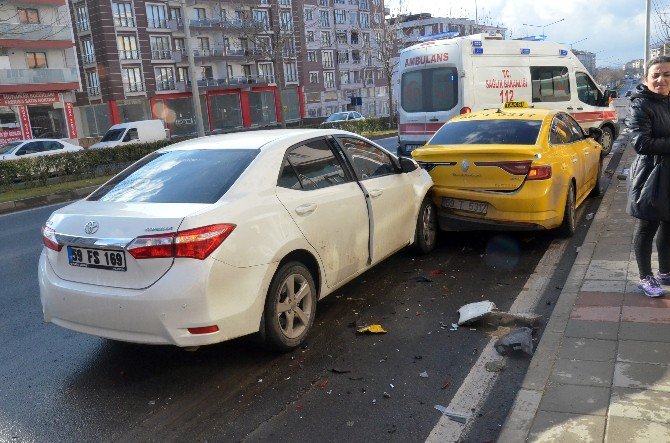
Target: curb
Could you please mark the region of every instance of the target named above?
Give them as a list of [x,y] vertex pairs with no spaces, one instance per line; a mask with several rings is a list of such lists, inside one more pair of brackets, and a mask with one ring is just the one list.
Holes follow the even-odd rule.
[[80,199],[88,195],[100,186],[98,185],[67,191],[65,191],[45,196],[33,197],[19,200],[0,203],[0,214],[6,214],[19,211],[48,205],[56,203],[66,202]]
[[497,440],[500,443],[526,441],[539,406],[553,367],[558,355],[558,351],[572,310],[588,268],[598,240],[604,228],[606,219],[614,200],[617,188],[617,177],[623,169],[628,167],[630,163],[627,158],[626,153],[631,148],[627,142],[618,165],[585,238],[566,281],[529,366],[521,386]]

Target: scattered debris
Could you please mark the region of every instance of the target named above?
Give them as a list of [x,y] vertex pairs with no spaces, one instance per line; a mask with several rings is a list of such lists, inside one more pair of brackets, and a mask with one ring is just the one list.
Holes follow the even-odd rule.
[[153,400],[152,400],[147,403],[150,405],[155,405],[156,402]]
[[506,355],[515,351],[521,351],[529,355],[533,355],[532,329],[526,327],[513,329],[511,332],[497,340],[494,345],[497,352],[502,355]]
[[305,409],[304,408],[304,404],[300,403],[296,404],[296,409],[299,410]]
[[355,423],[354,421],[347,421],[346,423],[347,427],[353,427]]
[[432,270],[429,274],[432,276],[442,275],[444,274],[444,270],[440,269],[435,269],[437,270]]
[[441,412],[444,416],[445,415],[452,420],[461,423],[465,424],[470,415],[458,413],[440,405],[434,405],[434,408]]
[[594,217],[594,213],[589,213],[585,216],[586,220],[590,220],[589,221],[593,219]]
[[366,326],[361,328],[357,330],[358,333],[363,334],[372,334],[387,333],[380,324],[374,324],[372,325]]
[[338,374],[343,374],[352,372],[350,371],[352,370],[334,367],[334,368],[331,369],[331,372]]
[[428,374],[427,371],[424,371],[419,374],[420,377],[424,378],[428,378]]
[[349,380],[354,381],[360,381],[364,380],[364,377],[360,376],[361,377],[349,377]]
[[530,313],[518,313],[514,314],[506,312],[498,311],[494,303],[487,301],[481,301],[464,305],[458,310],[459,316],[458,326],[466,325],[479,320],[485,319],[488,324],[495,326],[521,324],[529,326],[533,326],[537,325],[542,317],[538,315]]
[[495,361],[490,361],[485,364],[485,369],[489,372],[500,372],[504,370],[505,368],[505,364],[503,360],[499,360]]
[[413,359],[417,360],[421,360],[423,357],[421,355],[417,355],[413,357],[415,358]]
[[319,383],[318,384],[317,386],[321,388],[325,388],[328,384],[329,383],[328,379],[325,379]]
[[463,306],[457,311],[459,313],[459,317],[458,326],[471,323],[482,318],[487,315],[491,312],[496,309],[495,304],[489,301],[481,301],[483,302],[478,302],[467,304]]
[[415,281],[421,283],[429,283],[434,281],[424,276],[418,276],[414,278]]
[[443,390],[444,390],[448,389],[451,383],[452,382],[449,381],[445,382],[441,388]]
[[391,398],[390,394],[389,394],[386,392],[383,393],[384,398]]
[[458,325],[454,323],[451,323],[451,327],[450,331],[454,331],[458,330]]
[[394,385],[393,384],[389,384],[389,386],[392,388],[390,389],[394,389]]

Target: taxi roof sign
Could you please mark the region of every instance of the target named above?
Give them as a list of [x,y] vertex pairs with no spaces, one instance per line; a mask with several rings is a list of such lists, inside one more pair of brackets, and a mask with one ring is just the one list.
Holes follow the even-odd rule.
[[526,101],[508,101],[503,104],[503,109],[526,108],[528,108],[528,105]]

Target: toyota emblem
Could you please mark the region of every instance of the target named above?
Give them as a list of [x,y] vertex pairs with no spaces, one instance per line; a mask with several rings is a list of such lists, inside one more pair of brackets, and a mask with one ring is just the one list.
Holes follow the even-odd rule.
[[99,228],[99,225],[97,221],[90,221],[88,222],[87,222],[84,228],[85,233],[91,235],[89,234],[93,234],[97,232]]
[[468,160],[463,160],[461,164],[461,167],[463,172],[467,172],[470,166],[470,164]]

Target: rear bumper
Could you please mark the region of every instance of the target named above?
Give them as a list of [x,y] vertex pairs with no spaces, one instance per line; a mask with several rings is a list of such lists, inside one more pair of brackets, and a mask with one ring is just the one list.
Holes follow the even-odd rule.
[[[237,268],[212,259],[203,261],[191,260],[180,268],[177,264],[157,282],[149,288],[138,290],[115,288],[66,281],[56,276],[43,251],[39,263],[39,276],[40,296],[43,308],[44,320],[72,330],[115,340],[148,344],[170,344],[183,347],[206,345],[253,333],[258,331],[267,291],[276,264]],[[219,332],[194,335],[188,332],[188,328],[198,327],[217,325]]]

